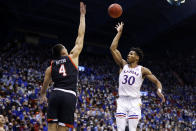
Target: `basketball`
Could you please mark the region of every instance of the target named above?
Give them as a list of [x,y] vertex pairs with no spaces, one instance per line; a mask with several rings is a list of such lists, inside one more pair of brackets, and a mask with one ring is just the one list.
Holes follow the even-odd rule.
[[167,2],[171,5],[175,6],[179,6],[184,3],[185,3],[185,0],[167,0]]
[[114,3],[115,4],[111,4],[108,9],[108,11],[109,15],[113,18],[117,18],[121,16],[123,11],[121,5]]

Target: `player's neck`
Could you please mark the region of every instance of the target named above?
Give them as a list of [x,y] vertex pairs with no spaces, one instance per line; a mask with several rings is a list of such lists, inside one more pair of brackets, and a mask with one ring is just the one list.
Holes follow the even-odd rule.
[[69,55],[65,52],[63,52],[62,51],[61,56],[67,56]]
[[63,56],[69,56],[66,54],[62,54],[64,55],[60,55]]
[[138,66],[138,63],[134,62],[135,63],[130,63],[128,64],[130,68],[134,68]]

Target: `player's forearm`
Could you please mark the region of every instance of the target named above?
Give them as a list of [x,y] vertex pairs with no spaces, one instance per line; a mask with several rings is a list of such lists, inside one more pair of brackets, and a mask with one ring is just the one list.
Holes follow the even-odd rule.
[[160,98],[162,91],[162,85],[159,80],[158,82],[157,80],[156,85],[157,89],[157,93],[159,96]]
[[41,89],[41,95],[42,95],[46,94],[47,88],[47,87],[44,83]]
[[114,50],[117,49],[120,37],[121,37],[122,32],[118,32],[113,40],[113,41],[110,47],[110,50]]
[[162,100],[161,104],[162,103],[166,102],[165,101],[164,94],[163,96],[162,89],[162,85],[159,80],[156,86],[157,86],[157,94]]
[[3,127],[0,127],[0,131],[5,131],[5,128],[4,130],[3,125],[0,125]]
[[86,15],[82,14],[80,16],[80,23],[78,31],[78,36],[80,37],[84,37],[85,31],[85,16]]
[[160,81],[157,81],[156,86],[158,87],[156,88],[162,90],[162,85]]

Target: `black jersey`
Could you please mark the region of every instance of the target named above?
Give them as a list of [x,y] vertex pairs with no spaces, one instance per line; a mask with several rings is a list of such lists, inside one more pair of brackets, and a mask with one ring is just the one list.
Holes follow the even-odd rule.
[[78,72],[77,68],[69,56],[62,56],[60,59],[54,60],[51,62],[51,70],[52,80],[54,83],[54,88],[59,88],[68,90],[72,90],[72,91],[76,92],[77,81],[78,77]]

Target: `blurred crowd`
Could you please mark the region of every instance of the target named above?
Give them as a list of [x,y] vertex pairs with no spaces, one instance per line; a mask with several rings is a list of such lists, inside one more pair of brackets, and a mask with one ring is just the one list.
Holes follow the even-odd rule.
[[[48,52],[40,51],[40,47],[33,47],[26,44],[20,46],[18,49],[9,47],[6,47],[10,50],[3,51],[6,53],[1,52],[0,57],[0,115],[4,116],[0,122],[5,120],[4,129],[7,131],[47,131],[47,103],[41,104],[39,102],[39,94],[42,84],[46,67],[50,65],[50,60],[48,59]],[[143,65],[149,68],[163,84],[163,89],[166,99],[166,103],[160,106],[160,100],[156,94],[156,88],[153,84],[146,80],[145,80],[141,90],[148,93],[142,96],[142,100],[143,104],[142,109],[142,116],[137,129],[146,131],[151,130],[167,130],[171,131],[188,130],[186,131],[196,130],[195,117],[196,119],[195,100],[195,91],[196,84],[194,83],[195,79],[196,71],[194,67],[196,64],[195,51],[186,58],[176,54],[170,54],[167,56],[172,59],[162,59],[161,60],[153,59],[143,62]],[[77,92],[78,98],[75,114],[74,130],[81,131],[115,131],[116,129],[115,115],[116,107],[116,99],[118,96],[118,74],[119,70],[111,57],[91,56],[86,57],[84,54],[80,59],[80,64],[86,69],[79,72],[78,88]],[[52,89],[52,85],[51,83],[47,96],[49,96]],[[176,59],[172,58],[175,55]],[[42,56],[47,56],[46,59]]]

